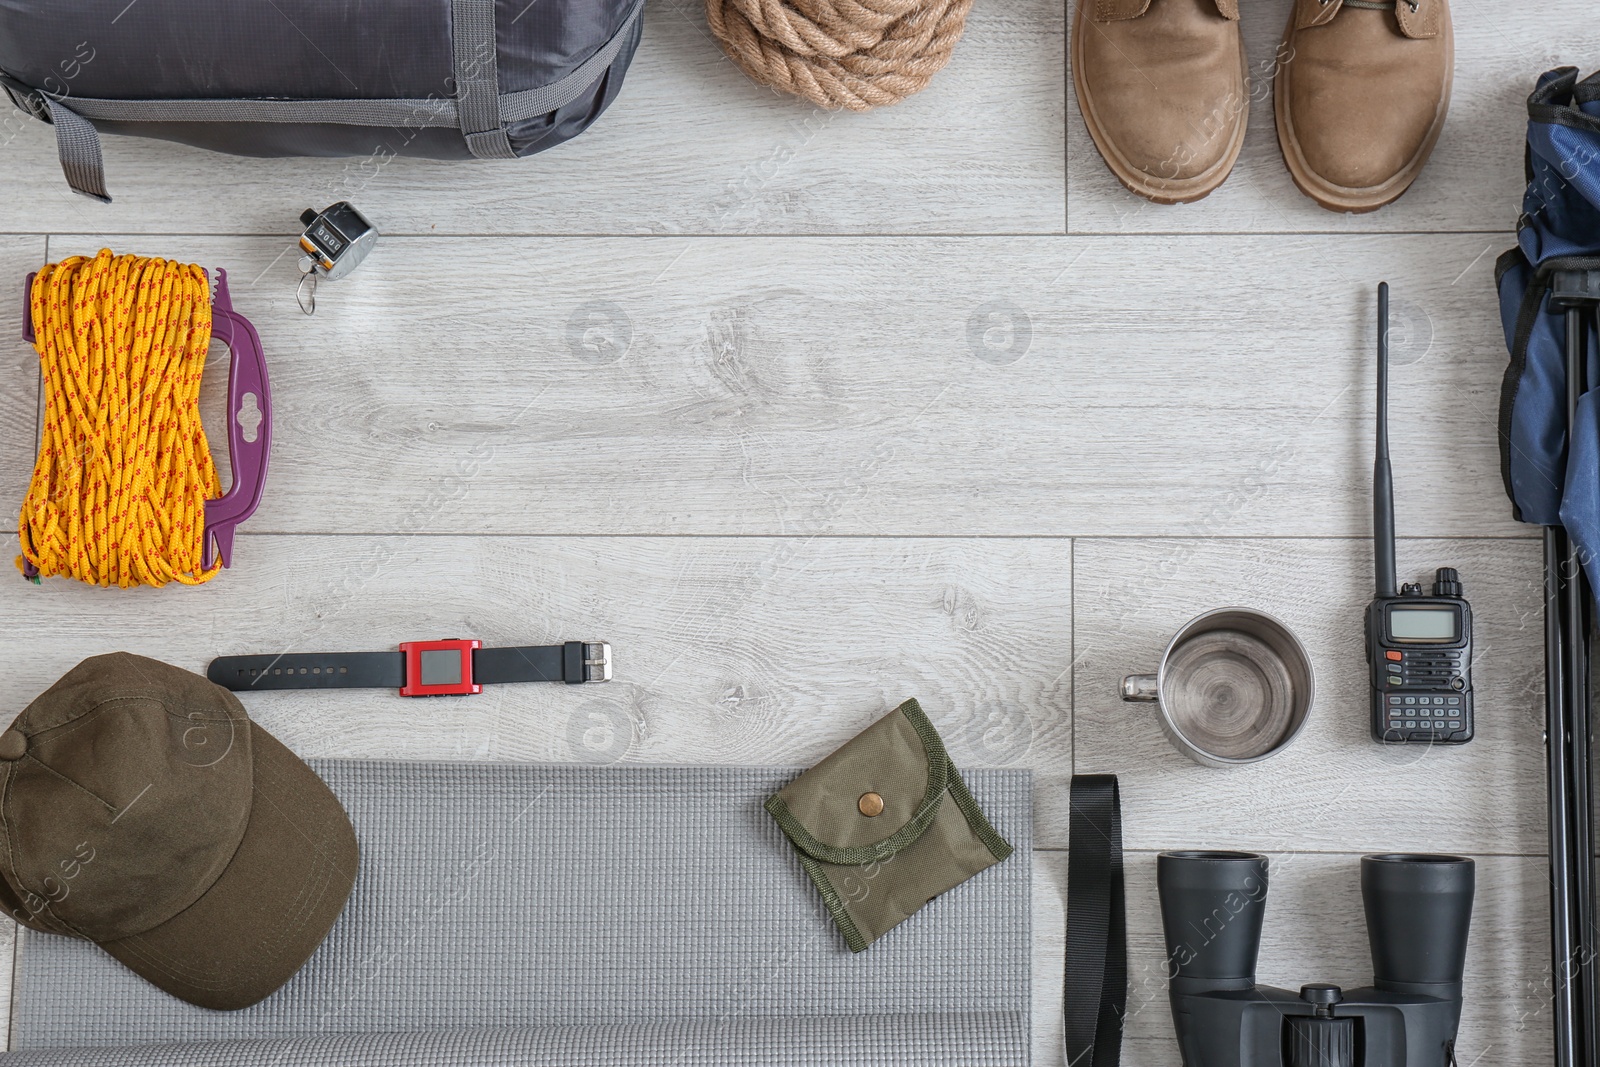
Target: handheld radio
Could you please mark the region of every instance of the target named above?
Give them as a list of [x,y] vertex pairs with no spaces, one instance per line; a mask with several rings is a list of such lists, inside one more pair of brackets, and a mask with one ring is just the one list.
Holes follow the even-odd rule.
[[1378,293],[1377,432],[1373,483],[1376,596],[1366,612],[1365,635],[1370,672],[1372,737],[1380,743],[1464,744],[1474,737],[1471,667],[1471,612],[1456,569],[1438,568],[1430,597],[1418,583],[1397,588],[1392,473],[1388,451],[1387,410],[1389,318],[1389,286],[1383,282]]

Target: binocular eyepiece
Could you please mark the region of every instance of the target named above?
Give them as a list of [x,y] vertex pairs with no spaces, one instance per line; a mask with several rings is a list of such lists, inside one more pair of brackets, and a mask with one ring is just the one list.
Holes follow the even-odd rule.
[[1171,852],[1158,856],[1158,885],[1167,952],[1175,1026],[1185,1067],[1442,1067],[1450,1063],[1461,1010],[1463,973],[1475,882],[1473,861],[1462,857],[1416,854],[1371,855],[1361,859],[1361,884],[1374,976],[1372,987],[1346,991],[1330,985],[1307,985],[1298,993],[1256,985],[1255,975],[1268,887],[1268,860],[1261,855],[1239,852]]

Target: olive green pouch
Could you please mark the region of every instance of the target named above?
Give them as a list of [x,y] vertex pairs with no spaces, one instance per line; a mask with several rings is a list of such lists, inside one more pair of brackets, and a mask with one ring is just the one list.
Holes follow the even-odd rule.
[[941,739],[915,700],[908,700],[768,799],[765,806],[797,850],[803,868],[817,887],[852,952],[861,951],[929,901],[1010,855],[1013,848],[992,828],[946,754]]

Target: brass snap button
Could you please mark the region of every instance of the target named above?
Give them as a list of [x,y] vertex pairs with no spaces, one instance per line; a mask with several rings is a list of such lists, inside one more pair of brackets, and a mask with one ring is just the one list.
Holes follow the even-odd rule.
[[[870,817],[876,817],[884,811],[884,801],[880,794],[870,791],[861,795],[858,801],[858,809],[863,816]],[[0,744],[4,739],[0,738]]]
[[27,753],[28,743],[26,736],[19,731],[12,729],[0,734],[0,760],[13,761],[20,759]]

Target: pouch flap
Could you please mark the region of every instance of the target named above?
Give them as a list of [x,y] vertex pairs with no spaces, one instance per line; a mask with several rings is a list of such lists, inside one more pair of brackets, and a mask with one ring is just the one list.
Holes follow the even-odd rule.
[[1106,22],[1133,19],[1143,16],[1149,8],[1151,0],[1081,0],[1090,10],[1095,21]]
[[797,848],[819,862],[844,866],[864,864],[892,856],[916,841],[936,818],[951,781],[951,765],[940,738],[916,701],[909,699],[771,797],[765,806]]
[[988,821],[951,762],[936,731],[915,700],[908,700],[767,800],[765,807],[797,850],[799,863],[818,890],[851,951],[859,952],[935,898],[1011,855],[1012,849]]
[[1396,0],[1396,17],[1401,31],[1405,36],[1415,39],[1429,39],[1438,37],[1442,29],[1443,8],[1439,0]]

